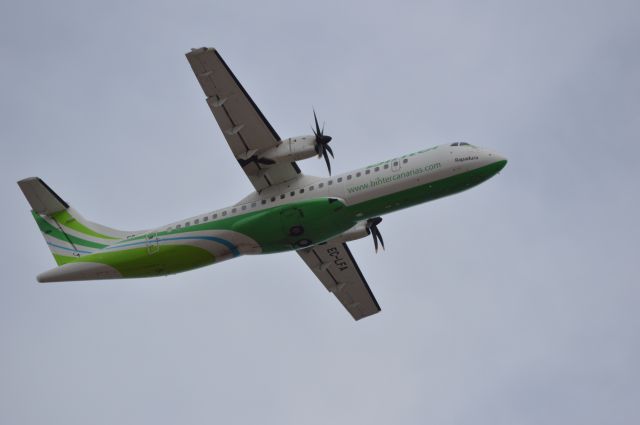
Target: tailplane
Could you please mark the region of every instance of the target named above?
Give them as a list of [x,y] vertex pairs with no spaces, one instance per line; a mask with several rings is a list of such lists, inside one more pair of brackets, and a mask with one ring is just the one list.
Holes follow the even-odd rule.
[[58,266],[74,261],[81,256],[93,253],[126,237],[128,233],[100,225],[86,220],[59,196],[43,181],[37,177],[22,179],[18,184],[28,201],[32,209],[32,214]]

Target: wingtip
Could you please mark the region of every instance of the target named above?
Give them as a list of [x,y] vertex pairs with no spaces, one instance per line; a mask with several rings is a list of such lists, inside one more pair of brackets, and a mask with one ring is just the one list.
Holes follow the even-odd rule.
[[36,180],[34,181],[42,180],[38,177],[28,177],[17,181],[17,184],[20,185],[30,182]]
[[191,48],[189,52],[186,53],[186,55],[195,55],[200,54],[205,52],[210,51],[216,52],[216,49],[212,47],[201,47],[197,48]]

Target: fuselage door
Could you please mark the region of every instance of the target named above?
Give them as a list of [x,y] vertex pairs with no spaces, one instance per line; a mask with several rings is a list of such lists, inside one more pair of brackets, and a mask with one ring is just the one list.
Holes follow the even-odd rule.
[[400,171],[402,167],[401,165],[402,161],[401,159],[397,158],[391,161],[391,168],[392,172],[396,173]]

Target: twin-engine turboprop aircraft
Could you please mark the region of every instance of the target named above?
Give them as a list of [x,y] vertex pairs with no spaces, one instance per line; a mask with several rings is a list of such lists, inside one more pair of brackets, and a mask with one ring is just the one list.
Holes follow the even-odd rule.
[[32,209],[32,214],[59,266],[37,276],[39,282],[148,277],[178,273],[244,255],[295,251],[330,292],[334,294],[356,320],[377,313],[380,308],[346,243],[372,234],[376,251],[383,241],[378,228],[381,215],[466,190],[492,177],[506,165],[507,159],[495,153],[466,143],[440,145],[326,178],[303,175],[296,161],[318,156],[324,158],[331,174],[329,155],[333,156],[329,136],[325,136],[314,113],[315,134],[281,139],[246,92],[218,52],[210,47],[191,50],[186,56],[206,96],[206,100],[234,156],[256,190],[236,204],[152,229],[131,232],[112,229],[86,220],[38,177],[28,178],[18,182]]

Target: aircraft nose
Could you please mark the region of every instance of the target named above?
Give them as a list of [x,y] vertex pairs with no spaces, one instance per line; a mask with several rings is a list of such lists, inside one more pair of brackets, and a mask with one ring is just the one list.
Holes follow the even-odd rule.
[[503,169],[506,165],[508,161],[507,158],[499,154],[489,151],[488,155],[491,160],[492,164],[495,164],[496,168],[497,173],[498,172]]
[[501,171],[506,165],[508,161],[505,157],[498,155],[497,154],[496,160],[496,164],[499,168],[498,167],[498,171]]

